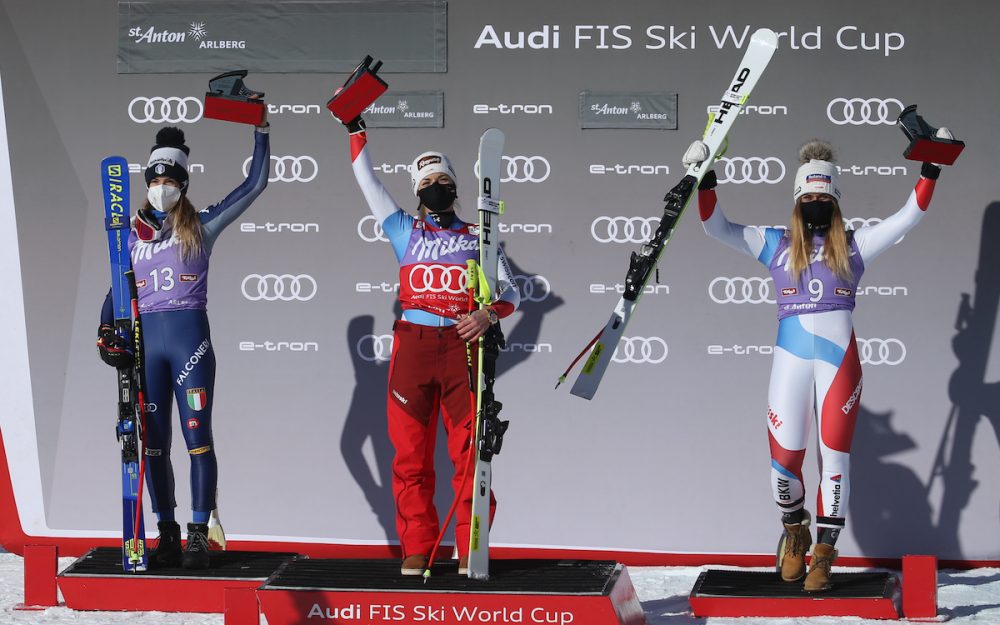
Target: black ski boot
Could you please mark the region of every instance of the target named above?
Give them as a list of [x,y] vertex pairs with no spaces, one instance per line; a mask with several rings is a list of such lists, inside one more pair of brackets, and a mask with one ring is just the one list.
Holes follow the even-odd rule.
[[183,568],[188,569],[207,569],[209,566],[209,544],[207,536],[208,532],[208,525],[204,523],[188,523],[187,528],[188,531],[187,542],[183,555]]
[[182,552],[180,526],[174,521],[162,521],[157,523],[159,534],[156,547],[151,554],[150,563],[152,568],[180,567],[182,560]]

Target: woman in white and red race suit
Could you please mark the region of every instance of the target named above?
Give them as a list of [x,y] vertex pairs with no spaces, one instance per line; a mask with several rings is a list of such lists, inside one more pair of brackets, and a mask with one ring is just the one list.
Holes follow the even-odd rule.
[[[516,311],[520,297],[505,256],[500,250],[497,298],[490,307],[469,313],[466,260],[478,260],[479,241],[475,226],[464,222],[455,213],[457,193],[455,173],[448,158],[439,152],[425,152],[415,159],[411,168],[412,191],[420,202],[416,218],[399,207],[375,175],[367,148],[367,134],[360,118],[348,122],[353,171],[370,209],[392,247],[399,264],[399,299],[403,312],[394,325],[387,400],[388,431],[395,450],[392,475],[397,530],[403,553],[402,575],[422,575],[439,531],[439,520],[433,501],[435,487],[434,452],[438,413],[443,416],[449,455],[455,469],[451,484],[457,493],[462,483],[470,447],[475,408],[470,389],[466,344],[477,340],[490,325]],[[459,573],[467,574],[472,494],[471,481],[461,495],[456,514],[456,542],[459,554]],[[497,504],[491,491],[490,520]]]
[[[701,183],[698,198],[700,216],[707,234],[762,263],[772,275],[779,322],[768,393],[767,425],[770,445],[772,490],[785,528],[779,548],[778,563],[783,580],[798,581],[805,577],[804,589],[813,593],[830,587],[830,567],[837,554],[834,545],[845,522],[850,491],[850,453],[862,387],[862,374],[852,319],[857,285],[867,265],[918,223],[929,206],[940,167],[924,162],[918,182],[901,209],[881,222],[850,231],[845,228],[840,209],[841,187],[830,144],[814,140],[802,146],[793,196],[795,203],[788,229],[735,224],[727,220],[716,199],[714,170]],[[812,543],[809,512],[804,509],[805,496],[802,468],[813,413],[818,423],[821,475],[817,498],[817,540],[807,576],[804,556]],[[684,156],[685,163],[700,162],[709,156],[703,143],[696,141]]]

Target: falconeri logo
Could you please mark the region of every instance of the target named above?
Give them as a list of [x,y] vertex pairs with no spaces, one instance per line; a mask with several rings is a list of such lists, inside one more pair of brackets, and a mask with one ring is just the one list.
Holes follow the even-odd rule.
[[128,35],[136,44],[176,44],[195,43],[199,49],[246,49],[246,40],[212,40],[207,38],[206,22],[191,22],[186,30],[178,30],[159,29],[155,26],[135,26],[130,28]]

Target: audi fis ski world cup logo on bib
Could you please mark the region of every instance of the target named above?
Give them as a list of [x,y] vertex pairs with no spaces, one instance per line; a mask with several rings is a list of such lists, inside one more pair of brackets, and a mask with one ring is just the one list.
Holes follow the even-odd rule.
[[356,353],[363,361],[374,363],[388,362],[390,360],[393,348],[393,336],[390,334],[376,335],[369,334],[364,336],[359,339],[355,347]]
[[[271,155],[268,182],[310,182],[318,176],[318,165],[315,159],[310,156],[277,156]],[[244,176],[248,176],[252,157],[248,157],[244,162],[242,168]]]
[[904,106],[900,100],[893,98],[880,99],[876,98],[835,98],[829,102],[826,110],[829,121],[837,125],[894,125]]
[[150,97],[140,96],[132,99],[128,106],[128,115],[133,122],[141,124],[150,123],[194,123],[201,119],[203,114],[203,105],[199,99],[194,97]]
[[644,243],[652,238],[652,236],[659,224],[659,218],[655,217],[625,216],[600,216],[591,223],[591,233],[594,240],[600,243]]
[[242,295],[249,301],[308,301],[314,298],[317,292],[317,282],[313,277],[307,274],[294,275],[290,274],[250,274],[245,277],[241,284]]
[[612,362],[632,364],[659,364],[666,360],[668,353],[668,345],[661,337],[648,337],[634,336],[632,337],[622,337],[612,357]]
[[866,339],[858,338],[856,339],[861,365],[882,365],[895,366],[901,364],[905,359],[907,352],[905,344],[898,338],[872,338]]
[[721,171],[717,171],[719,184],[777,184],[784,179],[786,172],[785,164],[776,157],[723,157],[718,159],[716,165]]
[[468,288],[468,275],[466,267],[459,266],[415,264],[407,268],[408,284],[412,293],[438,293],[465,294]]
[[[501,182],[526,183],[526,182],[537,183],[543,182],[549,178],[551,171],[550,162],[543,156],[510,156],[504,155],[502,159],[501,176]],[[475,176],[479,178],[479,164],[477,160],[474,167]]]
[[[776,303],[773,294],[773,282],[772,278],[752,277],[726,277],[720,276],[715,278],[709,283],[708,292],[712,301],[718,304],[749,304]],[[788,289],[782,289],[782,295],[788,296],[796,293],[795,287]]]

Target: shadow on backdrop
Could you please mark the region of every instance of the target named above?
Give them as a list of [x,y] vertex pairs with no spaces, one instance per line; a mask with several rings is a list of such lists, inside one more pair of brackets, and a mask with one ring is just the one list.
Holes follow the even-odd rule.
[[[513,328],[503,328],[508,346],[497,361],[497,372],[498,378],[542,349],[539,341],[543,318],[550,312],[563,304],[564,300],[552,291],[551,285],[545,277],[522,269],[511,257],[507,256],[508,263],[517,283],[521,297],[521,302],[519,307],[520,319]],[[498,386],[497,395],[502,402],[503,389]],[[509,419],[510,415],[501,415],[505,419]]]
[[[340,442],[341,453],[352,476],[361,489],[389,540],[396,539],[395,519],[391,480],[391,468],[393,449],[388,436],[386,417],[386,404],[389,361],[388,341],[380,341],[374,330],[374,316],[362,315],[350,320],[347,331],[347,341],[355,377],[355,385]],[[366,442],[370,442],[374,457],[374,466],[370,466],[363,453]]]
[[956,334],[952,341],[952,348],[959,362],[949,381],[948,393],[952,403],[925,492],[930,495],[936,479],[940,478],[943,489],[938,523],[940,552],[948,557],[964,558],[959,536],[962,514],[979,482],[973,478],[975,467],[971,458],[974,437],[981,417],[989,421],[1000,445],[1000,382],[987,383],[985,379],[1000,299],[1000,212],[1000,202],[992,202],[985,209],[981,234],[979,259],[974,278],[975,292],[962,294],[955,323]]
[[891,424],[893,412],[875,413],[860,405],[851,455],[852,478],[849,527],[862,552],[876,556],[887,556],[909,553],[914,543],[935,545],[937,531],[932,520],[932,512],[922,480],[911,468],[888,460],[892,455],[915,448],[916,442],[905,432],[895,430]]
[[[355,377],[355,385],[340,442],[341,453],[354,480],[359,486],[389,541],[397,540],[391,480],[391,468],[394,451],[388,436],[386,417],[386,402],[389,362],[392,348],[391,334],[379,334],[375,332],[373,315],[363,315],[353,318],[348,324],[347,341]],[[537,352],[543,315],[563,304],[563,300],[552,292],[548,281],[542,276],[525,271],[508,257],[508,261],[522,295],[519,320],[512,329],[505,328],[508,346],[498,359],[498,378]],[[454,470],[449,459],[443,423],[439,417],[435,445],[435,475],[448,477],[435,481],[444,487],[435,489],[434,501],[442,520],[452,502],[453,492],[448,486]],[[370,443],[376,465],[371,467],[364,453],[365,443]],[[454,520],[445,534],[444,544],[452,544]],[[498,382],[497,397],[502,402],[506,390]],[[517,421],[517,415],[502,413],[501,418]],[[399,318],[401,309],[397,300],[394,317]],[[444,551],[440,557],[448,557]]]

